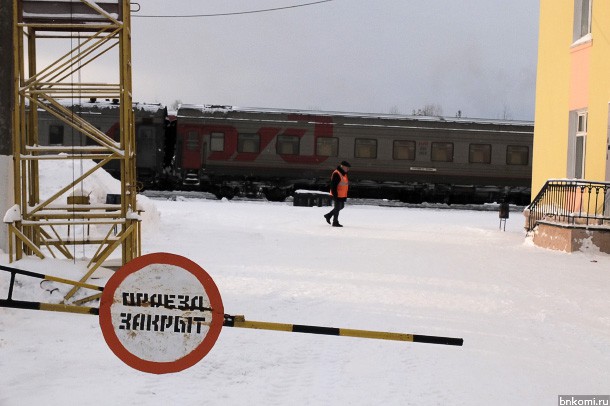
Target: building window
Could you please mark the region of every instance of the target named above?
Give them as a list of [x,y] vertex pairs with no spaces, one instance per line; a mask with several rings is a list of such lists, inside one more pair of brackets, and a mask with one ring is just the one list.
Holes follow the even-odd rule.
[[445,142],[431,142],[431,161],[440,162],[453,162],[453,156],[454,148],[453,143]]
[[63,145],[64,139],[64,127],[60,125],[50,125],[49,130],[49,145]]
[[298,136],[290,135],[278,135],[276,145],[276,149],[278,154],[283,155],[299,155],[299,150],[300,139]]
[[529,147],[525,146],[521,146],[509,145],[507,149],[506,161],[507,165],[529,165]]
[[408,160],[412,161],[415,160],[416,148],[415,141],[409,141],[395,140],[393,146],[393,160]]
[[338,138],[332,137],[319,137],[316,141],[316,155],[321,156],[334,157],[338,156],[338,144],[339,146]]
[[377,156],[377,141],[373,139],[356,139],[355,142],[355,155],[354,153],[355,158],[364,158],[375,159]]
[[585,173],[584,171],[585,167],[585,157],[586,143],[588,114],[585,110],[584,112],[578,112],[577,115],[576,143],[575,148],[575,170],[574,174],[575,178],[580,179],[584,179]]
[[225,137],[224,133],[216,132],[212,132],[210,135],[210,148],[211,152],[224,152]]
[[581,38],[591,33],[592,9],[592,0],[575,0],[574,5],[574,18],[573,41],[576,41]]
[[257,134],[252,134],[240,133],[238,136],[238,153],[258,153],[260,150],[260,136]]
[[491,144],[470,144],[469,149],[469,163],[474,163],[491,164]]

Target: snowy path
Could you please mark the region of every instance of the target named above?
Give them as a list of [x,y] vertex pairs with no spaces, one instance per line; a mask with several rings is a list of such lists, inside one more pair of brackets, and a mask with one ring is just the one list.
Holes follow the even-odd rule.
[[[607,289],[610,284],[610,256],[591,251],[569,254],[536,248],[524,238],[522,216],[511,212],[506,232],[499,231],[496,212],[482,212],[362,206],[347,206],[342,215],[343,230],[329,227],[321,216],[328,208],[306,208],[280,204],[180,199],[176,201],[154,200],[161,220],[144,226],[144,253],[165,251],[187,256],[208,271],[220,289],[226,312],[254,320],[458,337],[464,337],[464,347],[456,347],[225,328],[211,353],[194,367],[174,375],[154,376],[135,371],[123,364],[107,349],[95,317],[8,309],[0,309],[0,405],[138,405],[165,404],[254,405],[491,404],[555,405],[559,394],[610,394],[610,301]],[[42,268],[38,261],[29,261],[28,269]],[[0,295],[7,286],[0,278]]]

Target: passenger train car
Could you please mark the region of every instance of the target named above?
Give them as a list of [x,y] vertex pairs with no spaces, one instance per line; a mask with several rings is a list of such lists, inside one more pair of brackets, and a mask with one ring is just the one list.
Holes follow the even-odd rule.
[[[407,202],[481,203],[505,201],[517,204],[528,204],[530,199],[533,122],[525,122],[458,118],[363,114],[275,109],[257,109],[207,105],[181,105],[175,115],[169,115],[165,106],[137,103],[133,105],[136,128],[136,163],[138,180],[143,188],[199,190],[214,193],[218,198],[240,196],[265,196],[268,200],[282,201],[299,189],[327,191],[332,170],[343,160],[350,161],[350,197],[397,199]],[[115,100],[93,100],[69,107],[114,139],[118,140],[119,105]],[[90,140],[44,111],[39,111],[39,141],[41,145],[86,145]],[[115,161],[104,168],[118,178],[118,167]]]
[[350,176],[350,197],[399,199],[408,202],[482,203],[504,200],[520,204],[529,203],[530,194],[533,123],[527,122],[410,116],[382,115],[239,108],[228,106],[182,105],[177,112],[177,147],[175,171],[183,186],[209,191],[220,197],[263,194],[270,200],[283,200],[297,189],[327,190],[331,172],[341,160],[348,160],[352,165]]

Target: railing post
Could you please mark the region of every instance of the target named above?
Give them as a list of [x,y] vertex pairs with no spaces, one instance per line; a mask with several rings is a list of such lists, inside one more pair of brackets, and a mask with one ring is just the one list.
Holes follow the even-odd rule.
[[609,210],[607,206],[608,204],[608,196],[609,190],[610,188],[606,185],[604,185],[604,203],[602,211],[602,217],[610,216],[610,208]]
[[595,186],[595,203],[593,206],[595,217],[599,216],[598,215],[599,207],[598,209],[597,203],[599,199],[599,186]]

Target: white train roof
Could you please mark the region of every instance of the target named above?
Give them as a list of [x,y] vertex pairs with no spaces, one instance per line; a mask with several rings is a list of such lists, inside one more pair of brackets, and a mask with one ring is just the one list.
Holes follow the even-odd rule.
[[178,107],[177,116],[190,117],[195,117],[210,114],[227,114],[232,112],[280,114],[299,114],[304,115],[354,118],[373,119],[400,120],[406,120],[428,122],[465,123],[523,126],[534,126],[534,121],[492,119],[465,117],[455,117],[433,116],[411,115],[368,113],[330,111],[290,109],[250,107],[240,107],[228,105],[196,104],[183,104]]

